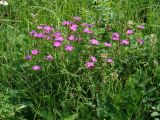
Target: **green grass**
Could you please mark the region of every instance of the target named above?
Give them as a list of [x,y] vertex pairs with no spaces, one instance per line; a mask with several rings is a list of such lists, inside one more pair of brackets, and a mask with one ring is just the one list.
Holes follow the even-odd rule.
[[[160,18],[160,2],[157,0],[138,0],[67,0],[33,0],[29,2],[17,0],[10,0],[8,6],[0,6],[1,11],[0,20],[0,91],[0,119],[13,120],[83,120],[151,120],[159,117],[160,111],[159,104],[160,106],[160,69],[159,65],[160,55],[159,43],[160,33]],[[145,39],[145,44],[139,48],[127,47],[121,47],[117,53],[114,49],[109,50],[109,55],[114,58],[114,65],[110,66],[102,62],[101,60],[93,70],[86,69],[84,65],[84,61],[77,59],[83,55],[82,59],[87,61],[87,56],[91,54],[100,54],[92,48],[85,46],[87,50],[86,53],[77,50],[75,50],[73,54],[64,53],[63,49],[52,52],[56,59],[53,62],[47,63],[38,59],[46,52],[51,50],[53,48],[46,42],[41,42],[41,40],[34,40],[29,36],[29,32],[34,29],[40,24],[52,24],[59,30],[66,32],[61,25],[63,20],[70,20],[74,16],[80,16],[83,22],[91,23],[97,26],[95,30],[96,34],[95,36],[99,36],[98,40],[103,41],[109,40],[110,33],[104,32],[106,24],[114,29],[111,30],[123,33],[127,28],[127,22],[130,20],[137,24],[145,23],[145,30],[137,35],[141,36]],[[27,62],[23,57],[35,47],[41,49],[44,53],[39,57],[35,58],[33,62]],[[44,69],[36,72],[31,70],[31,66],[40,62]],[[33,19],[32,14],[37,14]],[[84,35],[86,42],[88,38]],[[153,114],[158,112],[157,116]],[[79,47],[82,49],[83,45]]]

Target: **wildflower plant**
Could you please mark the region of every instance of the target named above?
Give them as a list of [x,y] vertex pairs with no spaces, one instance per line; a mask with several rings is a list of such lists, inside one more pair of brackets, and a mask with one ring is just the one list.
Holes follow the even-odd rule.
[[[110,36],[107,37],[109,38],[105,40],[100,38],[100,35],[94,33],[99,29],[95,24],[83,23],[81,18],[79,17],[73,17],[72,21],[68,21],[66,20],[62,22],[61,28],[58,28],[58,29],[54,26],[43,24],[38,25],[36,30],[32,30],[30,33],[31,38],[38,42],[44,43],[36,46],[32,49],[30,55],[27,54],[25,58],[27,60],[32,60],[32,58],[37,57],[33,60],[39,59],[39,64],[32,66],[32,70],[41,70],[42,68],[47,69],[42,65],[41,67],[41,61],[46,61],[44,60],[52,61],[56,61],[57,58],[59,58],[64,61],[64,65],[66,60],[70,59],[69,63],[72,63],[72,59],[68,58],[72,56],[75,56],[78,61],[80,61],[80,67],[93,68],[97,66],[101,67],[100,66],[104,63],[112,63],[117,60],[117,55],[123,53],[125,49],[130,50],[133,48],[139,49],[139,45],[141,45],[144,43],[142,30],[144,29],[144,25],[140,25],[134,26],[129,24],[128,28],[123,31],[125,32],[119,31],[105,31],[103,32]],[[44,51],[40,49],[36,49],[39,47],[37,46],[41,46],[41,48],[45,47],[46,42],[47,43],[46,47],[50,46],[48,51]],[[105,57],[102,57],[101,54],[109,54]],[[41,56],[44,55],[43,57]]]
[[[30,37],[34,43],[30,51],[25,55],[25,60],[29,65],[27,70],[31,71],[34,85],[33,91],[36,93],[41,94],[40,90],[49,95],[43,95],[50,97],[51,100],[54,95],[55,99],[61,102],[57,103],[58,110],[65,110],[67,107],[67,112],[73,109],[78,105],[81,100],[89,99],[92,105],[94,106],[90,106],[93,111],[97,108],[97,114],[105,118],[106,113],[103,113],[108,109],[104,106],[102,106],[105,102],[108,85],[114,84],[123,85],[119,83],[119,80],[124,80],[130,75],[129,72],[132,72],[132,65],[135,61],[137,62],[140,58],[136,58],[136,54],[140,54],[145,42],[143,31],[145,29],[141,29],[138,24],[131,25],[124,28],[120,32],[111,26],[109,31],[105,29],[101,31],[99,27],[94,23],[86,23],[82,18],[78,17],[73,17],[71,21],[67,20],[62,21],[61,26],[57,27],[54,25],[42,24],[37,26],[37,28],[29,33]],[[74,103],[70,102],[69,107],[64,106],[67,98],[69,102],[70,101],[74,101]],[[44,102],[42,98],[40,102],[44,103],[43,105],[48,104],[48,100]],[[108,37],[102,38],[101,34],[104,34]],[[111,90],[112,89],[116,89],[116,86],[112,86]],[[99,107],[101,107],[101,110],[102,111],[98,111]],[[81,115],[82,111],[78,108]],[[61,89],[61,93],[57,92]],[[36,100],[37,99],[41,96],[37,96]],[[60,109],[63,105],[64,108]],[[44,87],[46,89],[40,89]],[[95,103],[91,101],[97,101]],[[118,103],[120,101],[115,101]],[[39,84],[39,86],[35,85]],[[101,101],[101,103],[97,102]]]

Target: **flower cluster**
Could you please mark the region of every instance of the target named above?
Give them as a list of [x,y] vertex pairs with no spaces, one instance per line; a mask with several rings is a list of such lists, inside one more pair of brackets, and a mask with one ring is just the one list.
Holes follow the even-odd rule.
[[[136,30],[142,30],[144,29],[144,26],[143,25],[139,25],[135,31],[135,29],[130,28],[126,29],[126,31],[123,36],[127,37],[124,39],[120,39],[122,38],[121,36],[123,33],[113,31],[109,33],[110,35],[110,39],[109,39],[104,42],[101,42],[105,40],[102,40],[98,39],[98,36],[95,36],[94,33],[94,26],[91,24],[85,23],[81,23],[81,18],[76,16],[77,17],[73,17],[73,21],[63,21],[62,23],[62,27],[66,27],[67,31],[68,29],[67,33],[64,34],[63,32],[57,31],[56,30],[54,27],[49,25],[43,24],[37,26],[37,30],[34,30],[30,32],[30,36],[35,39],[45,40],[49,42],[49,44],[53,46],[53,49],[58,50],[59,48],[63,48],[64,51],[70,53],[71,55],[71,52],[77,49],[77,45],[78,43],[79,45],[78,46],[82,46],[89,45],[93,49],[97,49],[97,52],[99,49],[103,49],[107,50],[111,49],[116,50],[113,48],[120,48],[116,46],[129,46],[133,40],[130,39],[130,36],[134,35],[136,32]],[[100,58],[100,55],[99,55],[95,53],[94,55],[91,55],[85,64],[86,68],[90,69],[94,68],[99,59],[96,58]],[[25,59],[29,61],[32,60],[33,57],[38,55],[42,52],[38,49],[35,48],[31,50],[31,54],[26,55],[25,58]],[[45,56],[44,57],[45,60],[50,61],[54,60],[55,59],[52,54],[54,53],[52,51]],[[104,61],[105,62],[111,64],[113,63],[113,61],[111,56],[107,57],[109,56],[104,57],[103,55]],[[140,45],[144,44],[144,40],[140,38],[137,38],[135,42],[136,42]],[[32,67],[33,68],[31,69],[36,71],[41,69],[42,67],[38,65],[36,65]],[[82,36],[87,36],[86,35],[90,37],[84,37]],[[85,48],[83,47],[82,47],[83,49]]]

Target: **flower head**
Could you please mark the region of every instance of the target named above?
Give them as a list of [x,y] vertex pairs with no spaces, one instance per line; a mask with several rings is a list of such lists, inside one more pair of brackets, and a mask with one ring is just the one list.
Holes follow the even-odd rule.
[[70,28],[72,31],[76,31],[78,27],[79,26],[75,24],[71,24]]
[[52,35],[55,37],[61,37],[61,35],[62,37],[61,32],[56,32]]
[[92,31],[87,27],[88,28],[84,28],[83,32],[88,34],[92,34]]
[[134,34],[134,31],[130,29],[128,30],[127,31],[127,35],[131,35]]
[[70,41],[76,40],[75,39],[74,35],[70,35],[67,39]]
[[35,49],[33,50],[31,50],[32,55],[36,55],[39,54],[39,50]]
[[50,61],[54,59],[52,55],[48,54],[50,55],[48,55],[44,58],[49,61]]
[[110,58],[109,58],[105,60],[109,63],[112,63],[114,61]]
[[137,42],[140,44],[144,44],[144,40],[143,40],[139,38],[137,38]]
[[143,30],[145,28],[144,25],[140,25],[139,24],[138,29]]
[[80,21],[81,19],[82,18],[76,16],[72,18],[76,21]]
[[103,44],[107,47],[112,47],[112,44],[107,42],[106,42]]
[[90,42],[92,45],[98,45],[99,43],[99,41],[95,39],[91,39]]
[[129,45],[129,41],[127,40],[122,40],[121,43],[123,45]]
[[74,47],[70,45],[66,45],[65,47],[65,51],[71,52],[72,50],[73,52]]
[[120,39],[120,37],[119,33],[114,32],[113,34],[112,32],[112,40],[116,40],[116,41]]
[[42,33],[35,33],[33,36],[37,38],[42,38],[46,36]]
[[41,67],[37,65],[36,65],[32,67],[32,70],[37,71],[41,69]]
[[86,27],[90,27],[88,28],[93,27],[93,25],[85,23],[82,23],[81,26]]
[[95,56],[91,56],[90,59],[92,62],[97,62],[97,60]]
[[60,47],[62,43],[63,42],[58,41],[54,41],[56,42],[53,42],[53,46],[56,47]]
[[95,67],[94,62],[87,62],[86,61],[85,66],[90,69],[94,67],[94,65]]
[[66,25],[70,25],[71,22],[67,21],[63,21],[63,23],[61,24]]
[[65,39],[63,37],[59,36],[60,37],[56,37],[55,40],[56,41],[63,41]]
[[31,60],[32,58],[32,56],[30,55],[28,55],[26,56],[25,57],[26,60]]
[[53,27],[49,26],[44,26],[43,30],[44,30],[45,33],[50,33],[53,29]]
[[55,37],[55,41],[63,41],[64,39],[62,36],[61,32],[56,32],[52,35]]
[[34,36],[34,34],[38,33],[34,30],[32,30],[29,34],[32,36]]

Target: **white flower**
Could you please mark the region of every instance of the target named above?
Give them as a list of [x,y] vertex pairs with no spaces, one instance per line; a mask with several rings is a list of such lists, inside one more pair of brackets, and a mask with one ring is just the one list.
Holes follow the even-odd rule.
[[7,6],[8,4],[8,2],[3,0],[1,0],[0,2],[0,6],[1,5]]

